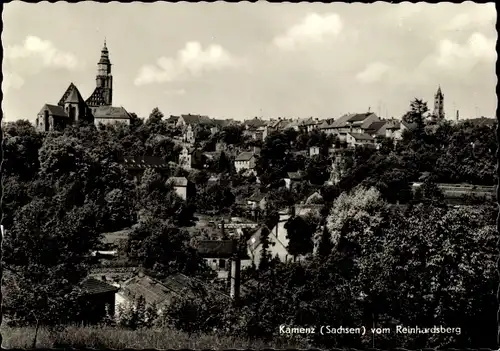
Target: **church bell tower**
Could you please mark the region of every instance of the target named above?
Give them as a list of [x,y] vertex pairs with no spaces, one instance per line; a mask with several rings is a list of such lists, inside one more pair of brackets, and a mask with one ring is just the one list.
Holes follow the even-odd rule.
[[112,65],[109,58],[109,53],[108,49],[106,45],[106,39],[104,42],[104,46],[101,51],[101,56],[97,66],[96,84],[96,88],[102,91],[103,105],[112,106],[112,82],[113,80],[111,72],[111,67]]
[[440,86],[439,86],[436,94],[434,100],[434,107],[433,116],[437,118],[438,119],[444,119],[445,115],[444,114],[444,96],[442,93]]

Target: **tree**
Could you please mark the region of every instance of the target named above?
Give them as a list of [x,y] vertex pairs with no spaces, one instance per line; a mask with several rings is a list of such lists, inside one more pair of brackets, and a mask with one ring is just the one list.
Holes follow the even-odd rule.
[[294,260],[298,255],[304,255],[313,251],[313,241],[312,239],[315,229],[311,223],[307,223],[305,219],[301,216],[297,216],[289,219],[289,221],[284,226],[287,231],[287,237],[289,241],[287,249],[290,254],[294,256]]
[[386,220],[388,215],[387,206],[381,197],[381,193],[374,188],[366,189],[362,187],[354,188],[350,193],[342,193],[334,202],[326,221],[327,228],[331,235],[333,245],[336,247],[340,244],[342,238],[347,240],[366,233],[380,230],[383,226],[387,224]]
[[[381,243],[382,252],[375,264],[368,270],[368,256],[361,260],[360,267],[364,267],[360,275],[361,280],[367,279],[365,286],[371,286],[376,296],[385,296],[384,302],[379,301],[378,305],[388,312],[402,324],[411,322],[421,326],[438,324],[445,325],[457,324],[463,328],[461,335],[432,335],[425,338],[419,337],[411,338],[405,342],[405,347],[434,347],[441,344],[451,347],[488,347],[496,342],[496,327],[492,327],[496,318],[495,305],[495,292],[497,287],[495,267],[496,257],[496,238],[494,226],[482,208],[438,208],[426,205],[418,205],[411,213],[399,217],[386,231],[384,240],[367,237],[363,245],[367,251],[367,255],[373,254],[373,239]],[[384,278],[375,272],[391,272],[391,274],[383,273]]]
[[197,206],[200,211],[205,211],[220,213],[228,210],[233,204],[235,200],[235,197],[229,188],[225,187],[220,184],[215,184],[208,187],[200,192],[197,197]]
[[426,114],[429,110],[426,102],[421,99],[415,98],[410,104],[410,111],[406,113],[403,117],[404,121],[411,124],[415,124],[416,126],[417,137],[421,137],[424,131]]
[[267,270],[270,266],[271,261],[272,259],[270,251],[269,252],[270,242],[269,238],[270,232],[266,225],[265,227],[262,228],[260,239],[261,245],[261,252],[259,264],[258,269],[262,271],[263,271]]
[[143,119],[138,117],[137,114],[133,113],[130,113],[130,130],[134,131],[138,129],[138,128],[144,124]]
[[327,257],[331,255],[333,249],[333,245],[331,241],[331,236],[326,225],[323,228],[319,241],[317,254],[322,257]]
[[148,124],[157,124],[161,121],[164,116],[164,114],[160,111],[158,107],[155,107],[150,114],[148,120],[145,122]]
[[216,173],[221,173],[228,172],[232,171],[233,168],[231,160],[227,155],[225,152],[221,152],[219,156],[219,157],[216,158],[214,167]]
[[237,145],[241,143],[243,138],[242,137],[243,129],[241,126],[237,125],[231,125],[223,127],[221,135],[222,139],[222,140],[225,144],[232,145]]
[[315,155],[309,159],[306,166],[306,178],[313,184],[319,185],[323,185],[325,181],[327,181],[330,175],[329,169],[331,162],[325,157],[321,155]]
[[431,203],[436,206],[441,206],[445,205],[445,198],[443,193],[441,189],[430,179],[426,179],[423,184],[419,187],[415,193],[415,197],[417,201]]
[[178,196],[174,189],[172,184],[167,182],[165,178],[152,169],[147,169],[143,175],[138,190],[138,195],[137,210],[141,211],[143,215],[150,216],[154,218],[159,218],[163,220],[169,220],[179,226],[189,226],[193,218],[194,208],[187,203],[182,198]]
[[17,176],[20,181],[29,181],[34,178],[39,169],[38,151],[42,145],[42,136],[36,131],[34,127],[29,121],[20,120],[16,122],[8,122],[4,128],[3,126],[4,140],[3,148],[5,157],[3,163],[2,176]]
[[77,321],[81,312],[78,308],[78,302],[82,292],[78,286],[87,275],[90,261],[90,252],[96,245],[99,239],[96,215],[96,206],[88,201],[84,206],[67,209],[65,200],[58,195],[51,198],[34,199],[28,204],[18,210],[3,247],[3,264],[10,277],[10,282],[3,307],[14,323],[47,325]]
[[126,255],[132,262],[136,262],[142,267],[152,272],[158,277],[164,277],[170,274],[179,272],[189,275],[199,274],[205,270],[206,266],[204,262],[197,254],[195,249],[190,246],[190,237],[188,232],[174,225],[170,222],[151,217],[144,217],[133,230],[124,248]]
[[286,131],[283,134],[276,132],[271,133],[266,139],[260,153],[256,161],[256,170],[263,184],[271,184],[282,179],[288,171],[294,171],[293,166],[291,162],[293,158],[290,152],[291,146],[290,147],[291,142],[295,140],[295,133]]

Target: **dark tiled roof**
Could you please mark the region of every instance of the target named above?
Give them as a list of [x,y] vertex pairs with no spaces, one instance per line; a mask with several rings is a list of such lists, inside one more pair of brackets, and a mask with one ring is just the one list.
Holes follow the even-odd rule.
[[334,127],[330,124],[325,120],[326,121],[324,121],[320,124],[318,128],[321,129],[329,129]]
[[483,116],[483,117],[471,119],[459,120],[461,122],[468,122],[474,125],[479,126],[492,126],[498,123],[497,119],[493,118],[488,118]]
[[386,122],[388,123],[387,124],[386,129],[392,130],[396,130],[400,129],[401,123],[402,122],[394,120],[390,120]]
[[76,87],[76,86],[73,85],[73,87],[70,92],[69,96],[66,98],[65,103],[78,103],[76,104],[84,103],[84,100]]
[[168,119],[165,120],[168,122],[177,122],[180,117],[178,116],[171,115]]
[[61,98],[58,103],[59,106],[64,106],[64,104],[66,100],[76,86],[75,87],[74,83],[70,83],[70,84]]
[[238,161],[248,161],[254,156],[253,152],[242,152],[237,156],[235,160]]
[[48,110],[49,114],[59,117],[68,117],[68,114],[65,112],[63,107],[54,105],[47,104],[46,103],[40,112],[41,113],[43,113],[43,111]]
[[289,179],[294,180],[300,180],[304,177],[303,176],[302,172],[298,171],[299,172],[288,172],[287,174]]
[[314,125],[318,124],[318,121],[314,120],[312,117],[302,122],[302,125],[306,126],[310,125]]
[[385,121],[376,121],[372,123],[366,128],[372,132],[376,132],[382,128],[387,122]]
[[317,191],[312,194],[306,199],[305,204],[316,204],[323,201],[323,196],[322,198],[321,194]]
[[86,101],[87,105],[91,107],[93,107],[102,106],[106,104],[104,97],[104,89],[100,87],[96,87],[94,91],[91,95]]
[[101,240],[102,243],[105,244],[117,245],[120,241],[125,240],[127,240],[132,230],[133,229],[125,229],[120,231],[108,233],[104,233]]
[[116,119],[128,119],[131,117],[130,116],[126,110],[122,107],[103,106],[99,106],[94,113],[94,117],[97,118],[104,118],[109,119],[107,118]]
[[127,168],[134,169],[157,168],[167,168],[168,166],[167,162],[163,158],[159,157],[151,156],[126,156],[121,158],[121,164]]
[[348,133],[357,140],[373,140],[373,137],[371,135],[364,133]]
[[186,124],[201,124],[208,125],[213,124],[213,122],[208,116],[194,115],[189,114],[185,115],[181,115],[181,116]]
[[172,177],[167,180],[167,183],[173,183],[174,186],[179,186],[186,187],[188,183],[188,180],[184,177]]
[[224,127],[228,125],[229,122],[226,120],[219,119],[215,119],[211,121],[213,122],[213,124],[220,127]]
[[270,229],[265,225],[263,225],[255,231],[247,242],[248,247],[249,247],[252,252],[260,245],[261,241],[262,233],[264,231],[268,231],[266,232],[271,233]]
[[205,240],[199,242],[196,248],[198,252],[202,257],[211,258],[228,258],[232,257],[233,253],[233,240]]
[[354,114],[346,114],[335,120],[331,123],[331,128],[338,128],[346,126],[350,118],[354,116]]
[[266,194],[264,194],[260,192],[255,192],[248,200],[248,201],[252,201],[259,202],[263,199],[265,198]]
[[370,116],[374,114],[370,112],[367,113],[357,114],[352,115],[349,119],[348,121],[351,122],[359,122],[363,121]]
[[103,281],[92,277],[89,277],[82,282],[82,289],[85,295],[94,295],[113,292],[116,292],[120,289]]
[[416,128],[417,126],[417,124],[415,123],[407,123],[406,121],[402,121],[401,124],[405,126],[407,129],[412,130]]
[[159,307],[162,305],[170,303],[172,298],[175,296],[181,296],[179,292],[170,289],[157,280],[147,276],[136,276],[123,283],[122,292],[127,296],[134,298],[141,296],[145,299],[146,303],[151,305],[155,304]]
[[245,125],[251,128],[256,128],[265,126],[265,122],[262,120],[256,117],[255,118],[250,120],[246,120],[242,123]]

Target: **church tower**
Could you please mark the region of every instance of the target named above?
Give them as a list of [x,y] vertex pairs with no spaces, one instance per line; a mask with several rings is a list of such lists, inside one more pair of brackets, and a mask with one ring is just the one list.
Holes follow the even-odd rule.
[[442,93],[440,86],[439,86],[436,95],[435,93],[434,103],[434,107],[433,116],[438,119],[444,119],[445,115],[444,114],[444,96]]
[[88,107],[111,106],[112,102],[113,78],[111,72],[111,67],[112,65],[109,58],[109,53],[108,49],[106,45],[106,41],[104,41],[104,46],[101,51],[101,56],[99,61],[97,65],[96,87],[93,93],[87,101]]

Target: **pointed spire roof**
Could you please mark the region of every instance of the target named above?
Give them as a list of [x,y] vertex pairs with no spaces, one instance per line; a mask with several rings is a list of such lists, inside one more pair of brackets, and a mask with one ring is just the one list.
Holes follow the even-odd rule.
[[436,95],[439,96],[443,96],[440,85],[439,84],[438,89]]
[[109,53],[106,42],[106,38],[104,41],[104,45],[101,51],[101,55],[99,63],[100,64],[104,63],[105,64],[110,64],[109,55]]

